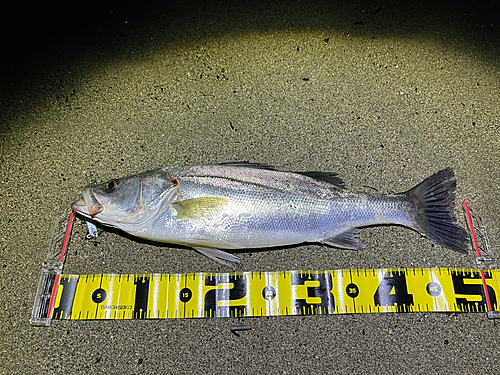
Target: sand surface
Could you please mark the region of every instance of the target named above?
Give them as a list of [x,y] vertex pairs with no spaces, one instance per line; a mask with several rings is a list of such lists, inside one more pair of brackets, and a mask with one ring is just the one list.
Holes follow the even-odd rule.
[[[43,7],[31,4],[7,6],[1,15],[2,77],[0,84],[0,332],[0,374],[143,373],[148,374],[183,373],[375,373],[498,374],[499,326],[482,314],[431,314],[427,313],[153,321],[55,321],[50,328],[30,327],[29,320],[40,272],[54,224],[91,180],[104,180],[169,165],[188,165],[246,160],[298,171],[318,170],[339,172],[349,189],[397,192],[406,190],[441,168],[453,167],[457,180],[457,218],[465,226],[459,202],[464,200],[481,215],[487,227],[493,251],[497,256],[500,242],[500,105],[500,34],[496,9],[425,1],[418,6],[402,1],[279,1],[250,1],[242,5],[220,1],[203,3],[189,1],[175,7],[165,4],[116,6],[89,3],[80,9],[52,2]],[[458,254],[433,244],[415,232],[401,227],[364,228],[361,238],[368,248],[356,252],[312,244],[270,251],[242,252],[236,271],[267,271],[397,267],[475,267],[474,256]],[[230,271],[191,250],[140,243],[113,232],[104,232],[97,243],[84,241],[85,227],[78,219],[74,239],[81,247],[71,249],[65,271],[77,273],[173,273]],[[253,328],[236,336],[229,329],[243,324]]]

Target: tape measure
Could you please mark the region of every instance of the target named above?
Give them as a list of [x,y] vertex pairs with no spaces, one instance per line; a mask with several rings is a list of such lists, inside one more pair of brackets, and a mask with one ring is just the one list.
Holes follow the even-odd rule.
[[30,323],[34,325],[50,325],[51,320],[147,319],[245,317],[404,312],[487,312],[489,318],[499,318],[500,314],[497,298],[500,292],[500,270],[496,270],[496,260],[489,250],[486,234],[481,221],[476,224],[479,228],[478,237],[483,240],[483,253],[481,257],[474,230],[473,218],[464,202],[469,227],[478,256],[478,266],[483,269],[433,268],[360,269],[302,271],[168,274],[120,274],[64,275],[62,271],[74,217],[72,212],[61,218],[56,226],[47,261],[44,263]]
[[489,303],[496,311],[497,307],[497,296],[500,292],[499,271],[485,271],[488,294],[483,293],[483,282],[479,269],[413,268],[409,269],[387,269],[223,273],[165,274],[124,275],[114,274],[84,275],[61,275],[51,319],[89,320],[100,319],[152,319],[273,316],[399,312],[487,312]]

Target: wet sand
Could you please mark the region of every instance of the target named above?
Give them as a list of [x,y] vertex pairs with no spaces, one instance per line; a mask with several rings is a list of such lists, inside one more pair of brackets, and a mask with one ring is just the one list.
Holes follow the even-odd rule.
[[[2,15],[3,77],[0,86],[0,193],[2,208],[0,215],[1,303],[0,373],[260,373],[497,373],[499,327],[484,314],[437,314],[427,313],[144,321],[55,321],[50,328],[31,327],[29,321],[41,268],[55,220],[70,208],[81,188],[93,180],[105,180],[163,166],[248,160],[297,171],[318,170],[338,172],[351,190],[405,191],[441,168],[453,167],[457,181],[456,217],[465,226],[459,202],[466,201],[484,219],[495,255],[500,241],[499,220],[500,146],[499,142],[500,38],[495,8],[437,4],[433,1],[414,7],[401,2],[307,2],[250,2],[242,6],[223,3],[115,7],[89,4],[83,10],[55,4],[46,9],[12,6]],[[364,229],[360,238],[368,247],[357,252],[313,244],[269,251],[241,252],[237,271],[266,271],[401,267],[475,267],[474,256],[458,254],[434,244],[407,228],[387,226]],[[231,271],[188,249],[137,242],[113,232],[103,232],[97,244],[84,240],[84,225],[77,220],[75,236],[64,272],[78,273],[174,273]],[[246,325],[253,327],[236,337],[229,329]]]

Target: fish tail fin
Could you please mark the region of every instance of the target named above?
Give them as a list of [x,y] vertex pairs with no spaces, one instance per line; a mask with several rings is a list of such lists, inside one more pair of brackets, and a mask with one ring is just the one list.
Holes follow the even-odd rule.
[[466,231],[462,228],[455,224],[455,218],[453,214],[453,205],[456,183],[452,169],[448,168],[440,171],[429,177],[413,188],[403,194],[407,195],[412,202],[415,208],[415,214],[412,227],[424,236],[445,247],[461,253],[467,253],[467,246],[468,236]]

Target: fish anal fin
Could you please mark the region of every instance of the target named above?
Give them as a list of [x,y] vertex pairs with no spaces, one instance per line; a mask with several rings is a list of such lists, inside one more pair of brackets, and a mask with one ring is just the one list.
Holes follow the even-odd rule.
[[227,203],[229,199],[220,197],[201,197],[192,199],[183,200],[172,203],[172,207],[176,210],[178,219],[195,218],[200,218],[207,217],[222,210]]
[[228,262],[241,263],[238,257],[234,255],[215,248],[203,247],[197,246],[192,248],[201,254],[204,255],[218,263],[231,266]]
[[340,248],[356,250],[367,247],[359,240],[358,236],[361,230],[356,228],[351,228],[333,237],[325,239],[319,242],[332,246]]

